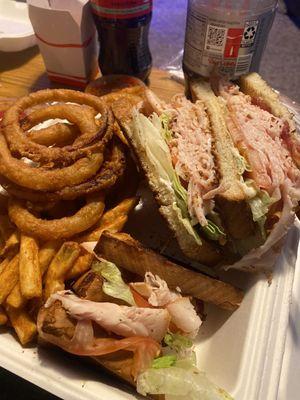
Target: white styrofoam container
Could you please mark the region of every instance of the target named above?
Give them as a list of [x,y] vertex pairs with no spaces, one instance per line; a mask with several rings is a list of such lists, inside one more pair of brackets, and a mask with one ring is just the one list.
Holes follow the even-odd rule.
[[300,366],[299,362],[300,358],[300,323],[299,325],[300,317],[300,264],[297,262],[297,268],[295,272],[295,277],[293,287],[289,317],[289,321],[288,325],[284,356],[283,360],[282,371],[279,386],[278,400],[297,400],[300,396],[300,382],[299,378],[300,374]]
[[[239,309],[233,313],[227,312],[211,305],[206,307],[207,317],[200,330],[196,345],[196,350],[200,368],[205,371],[213,381],[231,393],[235,400],[276,400],[285,342],[295,266],[298,251],[299,231],[298,226],[293,226],[288,234],[283,250],[276,263],[271,286],[265,277],[236,271],[226,273],[226,279],[245,289],[246,295]],[[0,334],[0,365],[5,368],[64,399],[73,400],[122,400],[139,398],[134,392],[106,374],[96,366],[90,366],[77,358],[51,348],[22,348],[9,331]],[[155,212],[152,208],[151,220],[154,221]],[[161,226],[160,218],[157,214],[156,223]],[[151,202],[147,201],[146,206],[150,206]],[[136,215],[140,217],[141,209]],[[153,232],[156,224],[153,224]]]
[[15,51],[20,51],[33,46],[36,44],[36,39],[28,14],[28,7],[26,3],[22,3],[10,0],[0,0],[0,51],[12,52]]

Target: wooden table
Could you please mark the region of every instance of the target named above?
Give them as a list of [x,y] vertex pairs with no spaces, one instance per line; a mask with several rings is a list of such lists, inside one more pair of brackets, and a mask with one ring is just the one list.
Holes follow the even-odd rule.
[[[19,97],[28,94],[29,92],[47,88],[61,87],[61,85],[55,84],[49,81],[42,58],[36,46],[22,52],[10,53],[4,53],[0,52],[0,97]],[[182,92],[184,86],[170,79],[167,72],[154,69],[151,74],[150,79],[150,88],[164,100],[168,100],[177,92]]]

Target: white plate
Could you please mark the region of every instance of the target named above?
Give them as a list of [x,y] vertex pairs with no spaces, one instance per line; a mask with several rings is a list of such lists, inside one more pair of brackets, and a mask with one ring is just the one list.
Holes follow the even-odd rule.
[[36,40],[31,23],[28,16],[28,7],[26,3],[22,3],[10,0],[0,0],[0,50],[7,52],[20,51],[33,46],[36,44]]

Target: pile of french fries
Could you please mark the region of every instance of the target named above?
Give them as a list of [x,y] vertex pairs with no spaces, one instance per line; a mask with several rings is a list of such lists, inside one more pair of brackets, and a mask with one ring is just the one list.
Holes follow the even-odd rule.
[[78,278],[90,268],[94,256],[82,247],[82,243],[98,241],[103,231],[107,230],[114,233],[121,231],[127,221],[129,212],[134,208],[137,202],[137,197],[131,197],[122,201],[112,209],[105,211],[103,215],[99,216],[99,220],[94,227],[85,233],[66,241],[51,241],[44,243],[40,243],[34,238],[26,235],[16,229],[11,223],[7,214],[0,214],[0,325],[11,325],[15,331],[21,344],[25,345],[33,341],[37,334],[36,319],[39,309],[54,292],[65,289],[66,282]]

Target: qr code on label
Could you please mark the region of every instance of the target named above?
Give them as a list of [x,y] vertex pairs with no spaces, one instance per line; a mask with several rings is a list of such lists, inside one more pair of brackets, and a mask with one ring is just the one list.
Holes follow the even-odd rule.
[[212,25],[208,25],[207,30],[206,41],[206,45],[205,43],[206,50],[211,50],[222,51],[224,44],[226,36],[226,33],[227,29],[225,28],[219,27]]

